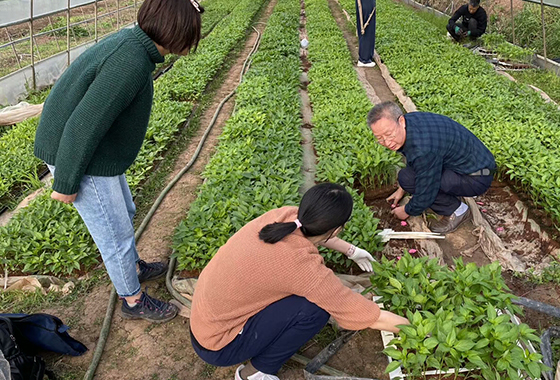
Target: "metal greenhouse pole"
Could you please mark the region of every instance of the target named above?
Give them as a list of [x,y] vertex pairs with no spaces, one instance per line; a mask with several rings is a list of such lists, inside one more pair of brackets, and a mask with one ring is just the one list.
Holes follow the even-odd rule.
[[67,65],[69,68],[71,59],[70,58],[70,4],[71,6],[70,1],[72,0],[68,0],[67,3]]
[[545,61],[546,63],[547,57],[546,38],[545,18],[544,17],[544,2],[545,1],[541,0],[540,5],[541,3],[541,19],[542,23],[543,39],[543,49]]
[[512,31],[512,41],[514,45],[515,43],[515,30],[514,13],[513,4],[513,0],[510,0],[511,12]]
[[35,70],[34,53],[34,32],[33,21],[34,17],[33,12],[34,4],[34,0],[30,0],[30,36],[30,49],[31,59],[32,81],[32,86],[33,90],[36,90],[37,86],[36,85],[36,74]]

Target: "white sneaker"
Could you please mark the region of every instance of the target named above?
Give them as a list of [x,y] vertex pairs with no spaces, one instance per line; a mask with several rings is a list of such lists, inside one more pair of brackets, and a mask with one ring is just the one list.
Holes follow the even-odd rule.
[[[259,371],[254,374],[250,376],[248,376],[247,380],[280,380],[277,376],[266,374]],[[245,367],[244,365],[240,365],[237,369],[235,375],[235,380],[243,380],[240,374],[240,371]]]
[[242,363],[242,365],[240,365],[237,369],[235,373],[235,380],[243,380],[240,374],[240,371],[245,367]]
[[373,62],[368,63],[364,63],[360,61],[358,61],[357,66],[360,67],[375,67],[376,65],[376,63],[372,61]]
[[454,39],[452,35],[448,32],[447,33],[447,38],[452,41],[454,41]]

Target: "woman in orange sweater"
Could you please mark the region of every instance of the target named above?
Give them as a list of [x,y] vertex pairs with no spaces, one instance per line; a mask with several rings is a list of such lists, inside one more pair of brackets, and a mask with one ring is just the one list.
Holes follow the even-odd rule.
[[218,366],[230,366],[250,360],[249,364],[238,367],[235,380],[278,380],[274,375],[297,350],[322,329],[331,315],[343,329],[358,330],[369,328],[398,332],[398,325],[409,323],[407,319],[381,309],[373,302],[345,287],[332,271],[326,267],[317,247],[321,245],[344,253],[364,270],[370,271],[373,259],[369,253],[336,237],[350,217],[353,205],[352,196],[340,185],[325,183],[313,187],[305,193],[299,207],[284,207],[270,211],[244,226],[223,245],[201,274],[194,294],[191,317],[191,340],[196,353],[207,363]]

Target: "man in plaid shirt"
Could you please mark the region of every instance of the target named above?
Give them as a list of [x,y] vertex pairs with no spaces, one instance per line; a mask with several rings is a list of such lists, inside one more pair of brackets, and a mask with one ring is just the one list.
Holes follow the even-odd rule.
[[[470,197],[483,194],[490,187],[496,167],[493,155],[475,135],[462,125],[445,116],[426,112],[414,112],[404,115],[398,105],[392,102],[385,102],[375,106],[368,114],[368,122],[378,142],[389,149],[402,153],[406,158],[407,166],[398,173],[399,189],[386,200],[391,201],[395,207],[392,213],[402,220],[419,215],[429,207],[443,218],[430,226],[431,231],[445,234],[454,231],[471,216],[469,208],[459,197]],[[409,203],[404,206],[396,207],[406,192],[413,195]]]

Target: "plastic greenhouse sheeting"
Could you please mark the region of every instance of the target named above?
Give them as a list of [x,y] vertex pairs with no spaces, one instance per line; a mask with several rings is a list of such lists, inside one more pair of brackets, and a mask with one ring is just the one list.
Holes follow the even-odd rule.
[[[560,8],[560,0],[544,0],[543,3],[545,5],[553,7]],[[539,4],[541,3],[540,0],[522,0],[525,1],[534,3]]]
[[[16,103],[27,94],[27,88],[32,88],[32,69],[30,65],[17,71],[0,78],[0,105],[12,105]],[[57,80],[67,67],[67,52],[60,53],[35,63],[36,79],[36,86],[40,89],[53,84]],[[92,41],[77,47],[70,50],[70,60],[73,61],[89,47],[96,43]],[[136,24],[132,23],[123,28],[130,28]]]
[[[2,27],[27,21],[30,20],[31,0],[0,0],[0,27]],[[34,0],[33,5],[33,17],[35,18],[66,10],[68,6],[68,0]],[[70,0],[70,4],[71,8],[78,6],[95,3],[95,0]]]
[[[0,79],[0,104],[5,105],[13,104],[17,103],[19,99],[27,93],[27,87],[32,87],[32,70],[30,65]],[[48,58],[35,64],[36,78],[36,84],[38,88],[42,88],[46,86],[51,85],[56,81],[67,67],[67,53],[63,52]],[[94,44],[93,42],[71,49],[70,54],[71,62],[90,46]]]

